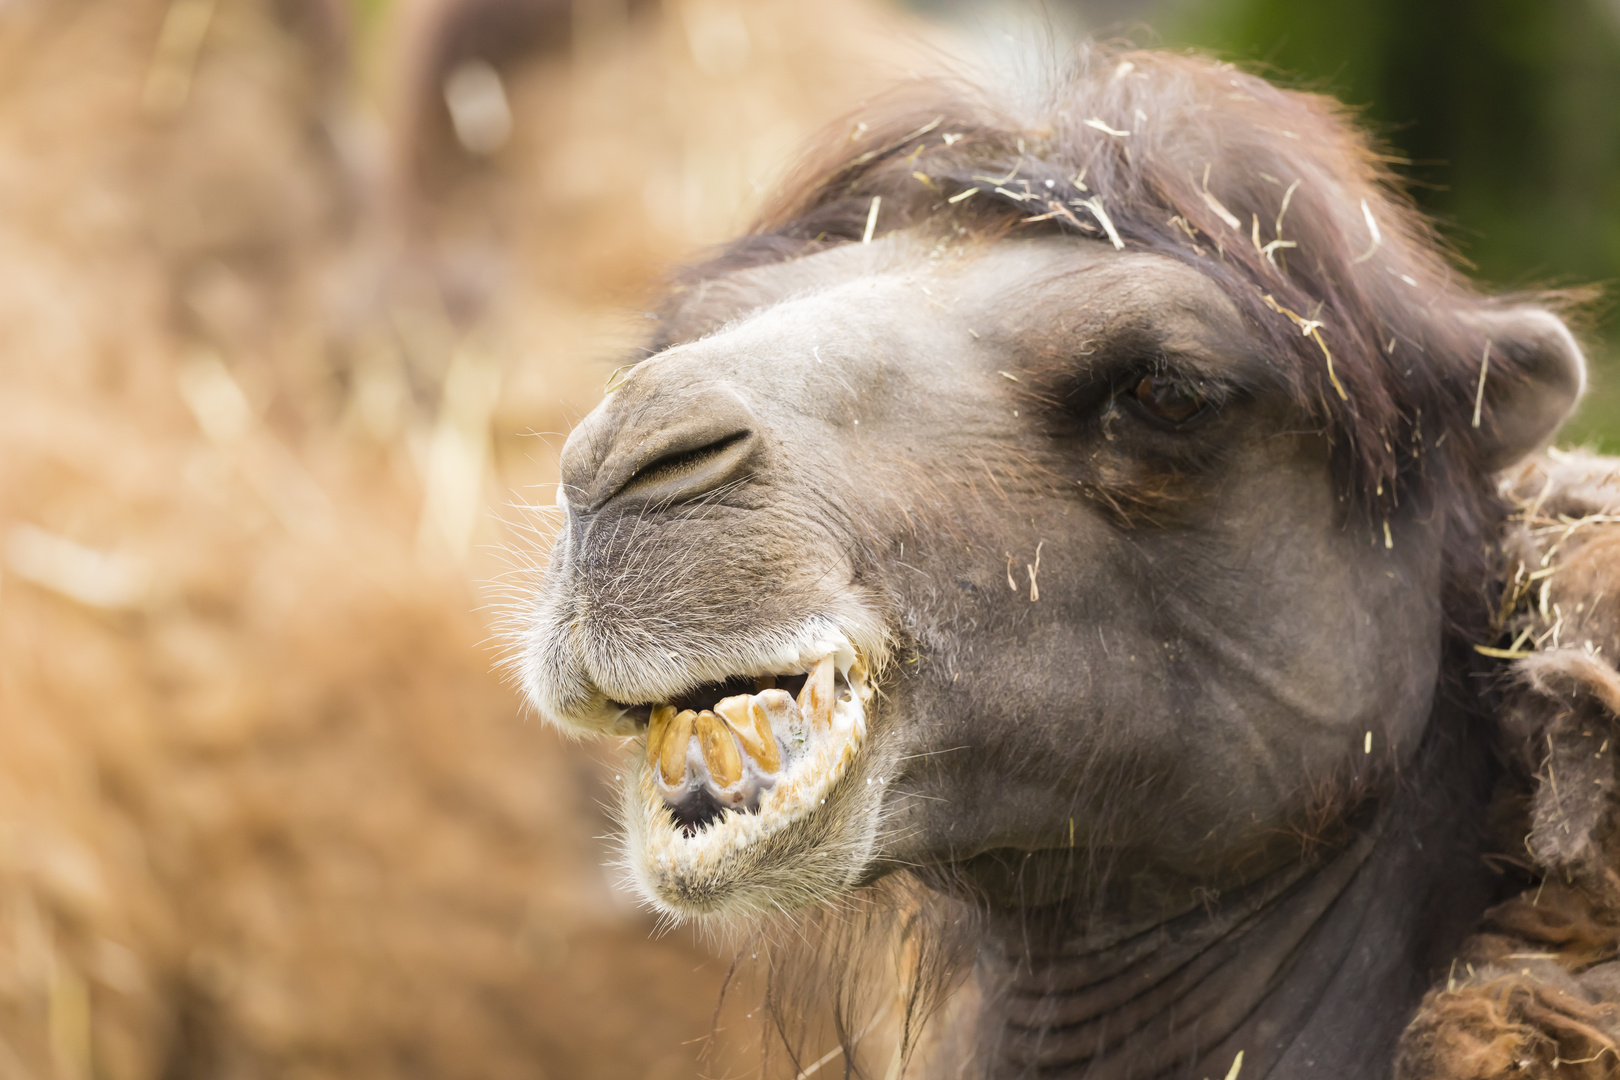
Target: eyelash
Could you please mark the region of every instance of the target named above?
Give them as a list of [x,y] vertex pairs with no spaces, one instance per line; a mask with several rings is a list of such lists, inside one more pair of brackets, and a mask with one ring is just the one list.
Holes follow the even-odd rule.
[[1159,364],[1149,368],[1137,368],[1113,386],[1110,400],[1121,403],[1145,421],[1164,430],[1179,432],[1190,430],[1216,413],[1227,396],[1225,387],[1218,382],[1191,378]]
[[[1239,388],[1221,379],[1192,377],[1184,371],[1171,366],[1161,353],[1130,358],[1108,365],[1111,370],[1093,370],[1090,377],[1071,384],[1053,395],[1065,414],[1077,422],[1088,423],[1109,414],[1127,413],[1146,427],[1169,434],[1183,434],[1201,426],[1241,394]],[[1167,380],[1172,389],[1186,388],[1205,402],[1202,409],[1178,423],[1154,416],[1135,393],[1145,379]]]

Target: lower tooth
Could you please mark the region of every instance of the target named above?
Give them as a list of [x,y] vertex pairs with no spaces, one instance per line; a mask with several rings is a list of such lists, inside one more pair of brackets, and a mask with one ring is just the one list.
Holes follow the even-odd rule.
[[672,706],[663,705],[651,708],[646,743],[646,756],[649,763],[655,764],[659,761],[662,748],[676,710]]
[[771,722],[758,698],[748,695],[739,695],[717,703],[715,710],[729,725],[745,752],[762,772],[772,775],[779,770],[781,762]]
[[788,747],[791,752],[795,746],[803,744],[806,736],[803,717],[792,696],[786,690],[772,689],[754,695],[755,706],[763,716],[765,726],[782,737],[782,745]]
[[681,785],[685,782],[687,767],[687,751],[693,732],[697,714],[690,710],[682,710],[670,719],[659,750],[659,769],[665,785],[673,788]]
[[867,700],[870,696],[866,689],[869,672],[864,658],[857,655],[850,667],[848,674],[848,680],[851,686],[863,700]]
[[712,712],[705,710],[698,714],[694,725],[703,758],[715,786],[721,788],[728,788],[741,779],[742,773],[741,755],[728,727]]
[[749,725],[739,730],[739,737],[762,770],[769,773],[775,773],[781,769],[781,759],[772,723],[762,703],[751,697],[749,704]]
[[828,655],[817,662],[808,675],[798,697],[798,706],[807,721],[817,728],[824,729],[830,727],[832,718],[835,664],[833,656]]

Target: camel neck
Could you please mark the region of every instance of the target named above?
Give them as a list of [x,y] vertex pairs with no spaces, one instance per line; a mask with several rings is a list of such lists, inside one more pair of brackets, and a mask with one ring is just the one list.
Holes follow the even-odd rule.
[[1401,785],[1350,842],[1311,867],[1287,870],[1159,922],[1119,926],[1061,904],[1044,909],[1014,908],[991,915],[979,963],[985,1001],[980,1049],[986,1077],[1187,1078],[1226,1078],[1241,1050],[1243,1080],[1332,1077],[1336,1080],[1387,1079],[1398,1038],[1421,995],[1489,900],[1489,883],[1474,841],[1458,843],[1482,817],[1488,773],[1482,753],[1451,743],[1451,777],[1458,777],[1456,755],[1477,759],[1468,783]]

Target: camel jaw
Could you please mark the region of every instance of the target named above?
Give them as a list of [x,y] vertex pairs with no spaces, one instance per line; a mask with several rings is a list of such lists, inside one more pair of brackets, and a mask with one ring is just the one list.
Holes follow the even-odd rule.
[[756,679],[759,689],[704,702],[701,691],[682,700],[649,706],[646,736],[635,741],[623,778],[620,814],[625,829],[623,865],[635,890],[658,911],[676,918],[704,916],[746,917],[805,903],[848,887],[851,874],[867,863],[873,843],[873,828],[848,829],[851,819],[873,819],[870,808],[850,806],[849,779],[867,736],[868,708],[874,695],[865,658],[840,634],[804,646],[797,661],[775,664],[769,671],[732,679]]

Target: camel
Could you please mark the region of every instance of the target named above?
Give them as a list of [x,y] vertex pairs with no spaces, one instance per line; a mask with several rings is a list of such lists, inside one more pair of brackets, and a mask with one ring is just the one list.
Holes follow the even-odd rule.
[[[1599,720],[1620,704],[1594,630],[1559,675],[1522,668],[1554,625],[1544,585],[1565,502],[1601,523],[1601,464],[1555,486],[1543,448],[1582,395],[1586,362],[1562,314],[1569,296],[1487,297],[1456,269],[1373,145],[1336,104],[1199,57],[1084,46],[1035,83],[915,80],[828,132],[742,236],[675,279],[644,358],[624,371],[563,447],[556,538],[515,630],[514,667],[535,710],[566,733],[631,739],[621,793],[623,862],[638,895],[668,918],[745,929],[810,911],[855,911],[907,878],[897,1077],[950,976],[927,966],[949,953],[973,970],[945,1060],[951,1076],[1337,1078],[1613,1075],[1620,1011],[1514,968],[1516,956],[1557,957],[1570,935],[1536,938],[1503,902],[1536,881],[1602,927],[1602,802],[1574,834],[1534,785],[1542,738],[1596,777],[1579,800],[1614,787]],[[1497,835],[1533,818],[1541,846],[1493,861]],[[848,1070],[870,1025],[851,1013],[837,1029]],[[788,1047],[803,1076],[832,1058]],[[779,995],[765,1010],[783,1033],[793,1006]],[[1579,594],[1560,594],[1567,642]]]

